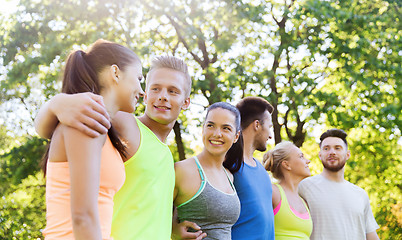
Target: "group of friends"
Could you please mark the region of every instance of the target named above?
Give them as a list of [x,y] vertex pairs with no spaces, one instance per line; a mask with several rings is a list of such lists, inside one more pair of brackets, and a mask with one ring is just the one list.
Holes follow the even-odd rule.
[[[141,60],[133,51],[119,44],[99,39],[86,51],[78,50],[71,53],[67,59],[62,82],[62,92],[42,106],[35,120],[35,128],[40,136],[51,139],[47,152],[43,159],[43,169],[46,175],[47,224],[43,232],[45,239],[113,239],[117,240],[214,239],[224,240],[231,239],[257,240],[262,239],[307,239],[336,240],[379,239],[376,233],[378,227],[371,210],[368,196],[365,191],[344,179],[344,165],[350,156],[345,131],[338,129],[331,129],[321,134],[319,155],[324,167],[321,174],[310,177],[309,162],[300,149],[290,142],[281,142],[264,155],[262,163],[253,157],[255,151],[266,151],[267,142],[272,136],[272,105],[261,97],[245,97],[235,106],[225,102],[215,103],[208,107],[202,129],[203,149],[199,154],[188,159],[174,163],[170,149],[165,142],[181,111],[190,106],[191,79],[185,62],[173,56],[160,56],[155,58],[147,75],[144,92],[140,84],[143,79]],[[144,97],[145,113],[137,118],[132,114],[140,97]],[[267,171],[271,171],[277,182],[273,185]]]

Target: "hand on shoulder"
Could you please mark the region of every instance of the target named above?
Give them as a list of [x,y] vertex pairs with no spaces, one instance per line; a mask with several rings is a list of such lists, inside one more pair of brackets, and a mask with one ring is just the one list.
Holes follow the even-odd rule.
[[102,96],[88,92],[83,93],[73,94],[58,94],[50,101],[50,111],[54,113],[59,121],[64,124],[78,130],[91,137],[96,137],[107,132],[111,125],[109,120],[109,116],[104,105]]

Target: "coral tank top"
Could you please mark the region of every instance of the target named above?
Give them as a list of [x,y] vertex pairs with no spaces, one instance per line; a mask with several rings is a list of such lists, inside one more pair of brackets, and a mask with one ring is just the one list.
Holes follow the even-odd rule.
[[[46,215],[47,225],[43,232],[46,240],[56,239],[61,240],[74,239],[70,206],[70,185],[69,162],[52,162],[48,161],[47,165],[46,188],[46,200],[47,208]],[[124,182],[125,176],[124,164],[118,151],[113,146],[108,136],[101,152],[100,181],[98,203],[99,214],[102,234],[102,239],[111,239],[111,225],[113,213],[113,198],[116,192],[120,189]]]

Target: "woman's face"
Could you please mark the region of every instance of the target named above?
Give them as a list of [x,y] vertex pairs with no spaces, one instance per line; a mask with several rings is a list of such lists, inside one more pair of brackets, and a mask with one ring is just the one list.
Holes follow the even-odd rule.
[[217,108],[210,110],[203,126],[202,137],[203,143],[206,150],[213,155],[225,155],[232,145],[232,144],[236,142],[239,136],[239,133],[236,129],[235,117],[234,113],[228,110],[220,108]]
[[303,153],[302,152],[298,147],[292,145],[292,149],[289,158],[289,164],[291,168],[292,173],[303,177],[307,177],[311,175],[310,170],[308,165],[310,162],[310,160],[305,158]]
[[142,70],[142,64],[136,61],[130,64],[126,67],[124,71],[121,71],[119,78],[117,97],[119,108],[119,110],[131,113],[134,112],[137,103],[140,97],[142,97],[144,93],[141,87],[140,83],[143,79]]

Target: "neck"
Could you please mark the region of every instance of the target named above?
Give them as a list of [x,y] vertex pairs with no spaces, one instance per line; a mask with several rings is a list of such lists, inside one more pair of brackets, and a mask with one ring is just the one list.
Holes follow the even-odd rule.
[[254,136],[253,136],[247,131],[243,131],[243,144],[244,158],[244,162],[250,165],[254,166],[255,163],[253,159],[253,154],[255,151],[256,150],[253,144],[253,142]]
[[298,186],[301,180],[305,179],[304,178],[300,176],[295,176],[291,174],[284,174],[284,176],[279,182],[280,185],[290,191],[296,193],[298,192]]
[[205,167],[207,168],[222,169],[223,163],[225,159],[225,155],[213,155],[206,151],[205,148],[204,148],[201,153],[197,156],[200,162],[202,162]]
[[173,128],[174,127],[175,121],[168,124],[163,124],[159,123],[152,119],[145,113],[145,114],[138,118],[141,122],[149,128],[160,140],[160,141],[165,142],[167,137]]
[[109,92],[101,92],[100,95],[102,95],[106,110],[111,118],[113,118],[113,117],[119,110],[116,105],[115,102],[115,97]]
[[328,170],[324,168],[321,174],[323,176],[329,180],[337,182],[343,182],[344,180],[344,168],[336,172],[333,172]]

